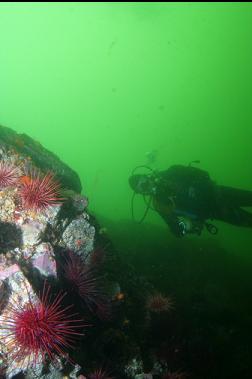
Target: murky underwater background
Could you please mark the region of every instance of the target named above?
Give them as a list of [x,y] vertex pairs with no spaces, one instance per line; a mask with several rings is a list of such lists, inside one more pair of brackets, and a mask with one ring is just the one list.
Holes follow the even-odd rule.
[[[176,310],[181,326],[179,332],[187,340],[191,334],[195,337],[184,364],[185,368],[203,378],[248,378],[252,377],[251,308],[252,231],[216,222],[219,229],[218,236],[212,236],[206,232],[200,237],[188,237],[180,241],[174,238],[158,215],[150,213],[141,226],[131,220],[131,191],[128,185],[128,177],[135,166],[149,163],[150,152],[154,156],[153,167],[163,170],[173,164],[186,164],[194,160],[200,160],[200,168],[207,170],[218,183],[252,190],[252,102],[251,97],[252,75],[252,7],[251,3],[70,3],[0,3],[0,124],[30,135],[56,154],[79,173],[83,186],[83,191],[89,198],[89,206],[127,261],[133,264],[140,273],[147,276],[161,291],[172,293],[176,301]],[[141,216],[145,209],[140,197],[136,203],[136,211]]]

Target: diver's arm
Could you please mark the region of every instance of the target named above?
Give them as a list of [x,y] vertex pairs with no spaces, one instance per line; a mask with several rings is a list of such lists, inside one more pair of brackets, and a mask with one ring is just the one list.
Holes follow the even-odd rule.
[[153,207],[163,219],[169,227],[171,231],[174,235],[178,237],[182,237],[185,233],[185,229],[181,223],[179,219],[173,211],[174,207],[175,209],[175,204],[173,198],[167,198],[166,196],[166,203],[164,203],[160,202],[157,198],[153,198]]
[[169,215],[160,213],[160,215],[169,227],[170,231],[177,237],[182,237],[186,234],[186,230],[183,223],[175,216],[177,215],[171,214]]

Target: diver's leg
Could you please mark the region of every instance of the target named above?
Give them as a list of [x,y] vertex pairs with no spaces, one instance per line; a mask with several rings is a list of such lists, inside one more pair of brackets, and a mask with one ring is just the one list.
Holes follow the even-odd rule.
[[219,192],[221,202],[229,207],[235,207],[233,208],[240,207],[252,207],[252,191],[223,186],[218,186]]
[[220,220],[234,225],[246,227],[252,227],[252,213],[240,208],[224,208],[216,218]]

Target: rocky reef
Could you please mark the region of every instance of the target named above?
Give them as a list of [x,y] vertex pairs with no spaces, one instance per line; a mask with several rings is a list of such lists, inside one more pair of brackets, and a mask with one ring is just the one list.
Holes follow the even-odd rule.
[[[64,300],[67,296],[66,291],[62,289],[65,284],[60,282],[59,274],[64,265],[60,261],[61,257],[67,257],[70,253],[78,255],[83,266],[87,265],[87,260],[94,248],[95,227],[90,223],[90,218],[86,210],[88,202],[85,196],[80,195],[81,185],[78,175],[53,154],[25,134],[20,135],[8,128],[0,126],[0,273],[1,287],[0,304],[1,316],[0,344],[1,376],[9,378],[21,373],[27,377],[44,377],[42,373],[47,363],[48,369],[47,375],[58,378],[65,365],[60,361],[68,356],[63,347],[70,348],[72,337],[76,334],[82,335],[84,322],[70,320]],[[49,338],[50,328],[56,330],[53,340]],[[71,371],[75,372],[78,365],[74,364]],[[38,342],[39,336],[35,334],[41,334],[41,343]],[[47,329],[41,323],[47,323]],[[35,328],[32,332],[32,322]]]
[[[132,267],[126,265],[122,262],[106,232],[88,210],[88,198],[80,192],[82,188],[78,175],[55,155],[25,134],[19,134],[8,128],[0,126],[0,377],[9,379],[14,378],[141,378],[152,378],[150,356],[145,347],[145,335],[150,323],[150,310],[156,314],[169,311],[171,303],[168,299],[159,295],[153,298],[153,288],[146,280],[135,273]],[[146,299],[152,294],[147,306]]]

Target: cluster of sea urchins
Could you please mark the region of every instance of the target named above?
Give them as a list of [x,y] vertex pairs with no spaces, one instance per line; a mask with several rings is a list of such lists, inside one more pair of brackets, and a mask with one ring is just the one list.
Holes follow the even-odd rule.
[[[83,321],[74,314],[69,313],[71,306],[64,307],[62,301],[66,294],[60,293],[53,298],[49,285],[44,285],[41,297],[36,300],[30,298],[26,303],[21,305],[17,302],[9,303],[6,308],[2,313],[1,328],[3,331],[0,342],[4,342],[10,355],[12,361],[20,362],[26,367],[48,359],[53,362],[57,356],[68,356],[67,350],[74,346],[74,341],[77,336],[82,334]],[[45,210],[50,206],[60,204],[63,199],[60,198],[60,184],[54,179],[54,175],[50,172],[43,174],[38,171],[34,171],[29,175],[24,172],[21,167],[17,166],[5,161],[0,161],[0,191],[4,189],[13,187],[17,188],[17,195],[23,208],[27,210],[32,210],[36,212]]]
[[9,187],[17,186],[18,190],[18,194],[21,200],[23,208],[35,211],[41,211],[45,210],[48,206],[60,204],[63,199],[60,196],[60,185],[54,178],[54,173],[49,172],[44,175],[40,173],[35,171],[31,174],[27,175],[23,173],[21,168],[17,167],[10,163],[1,160],[0,165],[0,190],[4,188]]

